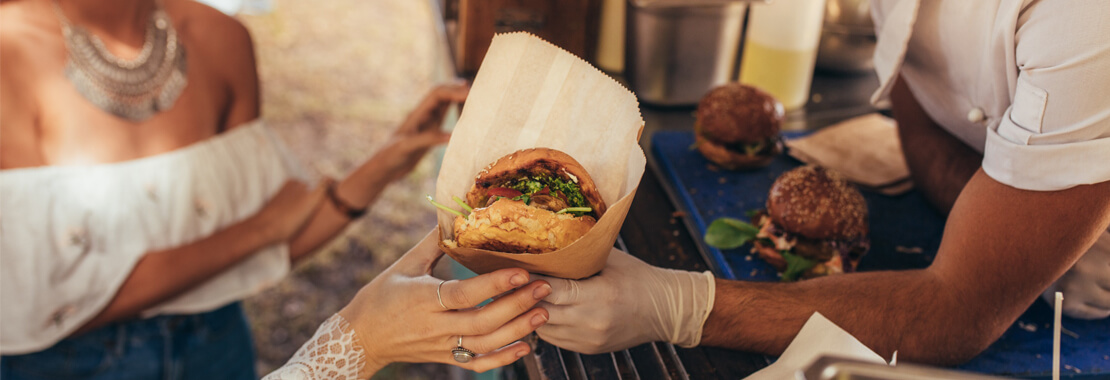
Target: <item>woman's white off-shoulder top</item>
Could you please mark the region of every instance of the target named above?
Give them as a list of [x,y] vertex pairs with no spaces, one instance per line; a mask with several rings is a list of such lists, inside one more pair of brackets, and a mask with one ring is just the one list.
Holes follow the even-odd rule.
[[[67,336],[104,309],[144,253],[185,245],[210,235],[257,212],[290,179],[307,179],[307,175],[277,136],[258,120],[198,143],[171,152],[124,162],[83,166],[50,166],[0,171],[0,354],[16,354],[43,350]],[[270,246],[190,291],[144,312],[144,316],[209,311],[243,298],[279,281],[289,271],[288,246]]]

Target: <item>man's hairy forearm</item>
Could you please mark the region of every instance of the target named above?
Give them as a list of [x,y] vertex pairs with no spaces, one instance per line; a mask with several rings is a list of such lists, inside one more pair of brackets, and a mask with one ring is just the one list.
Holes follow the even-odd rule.
[[935,123],[923,110],[903,80],[899,78],[892,90],[891,97],[893,114],[898,124],[899,137],[906,161],[916,188],[921,191],[940,212],[947,214],[951,209],[962,189],[982,163],[982,155],[968,146]]
[[[793,283],[766,283],[718,280],[715,306],[704,328],[702,344],[777,355],[782,352],[812,314],[817,311],[853,335],[870,348],[889,359],[893,351],[898,350],[900,357],[913,361],[948,364],[958,362],[979,351],[982,347],[967,346],[965,341],[989,341],[997,337],[971,337],[966,334],[980,335],[985,331],[976,327],[975,317],[967,313],[938,313],[938,311],[953,309],[958,299],[940,291],[939,280],[925,269],[895,272],[872,272],[819,278]],[[934,347],[949,347],[945,350],[935,350]]]
[[798,283],[752,283],[719,280],[714,307],[704,327],[702,344],[779,355],[814,311],[818,311],[886,358],[896,349],[900,357],[913,362],[950,365],[970,359],[1000,336],[1052,281],[1065,272],[1110,225],[1110,181],[1051,192],[1039,192],[1016,189],[993,180],[981,170],[973,175],[949,215],[937,257],[927,269],[892,272],[864,272],[808,280]]

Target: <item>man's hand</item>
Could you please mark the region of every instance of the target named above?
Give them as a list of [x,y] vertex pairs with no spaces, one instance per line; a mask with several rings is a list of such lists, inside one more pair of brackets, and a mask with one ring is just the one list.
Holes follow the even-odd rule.
[[1062,276],[1042,294],[1042,298],[1054,305],[1054,292],[1059,291],[1064,293],[1063,306],[1063,313],[1074,318],[1087,319],[1098,319],[1110,317],[1110,232],[1104,232],[1090,249]]
[[712,308],[714,297],[714,278],[709,272],[699,273],[653,267],[622,251],[614,249],[609,255],[606,266],[599,275],[578,281],[532,275],[533,279],[543,279],[552,285],[552,293],[540,305],[550,313],[550,321],[536,331],[540,337],[556,346],[587,354],[616,351],[647,342],[666,341],[685,347],[694,347],[700,342],[704,321]]

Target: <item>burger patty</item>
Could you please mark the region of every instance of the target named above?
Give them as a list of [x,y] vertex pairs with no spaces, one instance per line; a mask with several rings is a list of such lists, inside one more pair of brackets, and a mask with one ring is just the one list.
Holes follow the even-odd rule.
[[774,247],[778,250],[786,250],[798,256],[821,263],[827,262],[833,259],[834,255],[838,256],[844,263],[844,272],[853,272],[855,265],[869,249],[870,245],[869,238],[862,236],[852,239],[814,239],[785,231],[768,217],[764,211],[762,211],[754,218],[759,221],[760,232],[756,235],[756,239],[765,239],[764,244]]

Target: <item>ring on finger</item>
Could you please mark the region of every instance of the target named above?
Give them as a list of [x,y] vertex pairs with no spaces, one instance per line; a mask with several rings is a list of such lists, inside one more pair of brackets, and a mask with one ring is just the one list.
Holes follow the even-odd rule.
[[[436,294],[437,300],[439,304],[445,311],[450,309],[446,307],[442,300],[441,291],[442,285],[448,280],[441,280],[441,282],[437,285]],[[460,342],[461,340],[461,335],[460,337]],[[460,344],[461,346],[461,341]]]
[[462,347],[462,335],[459,335],[457,344],[456,348],[452,349],[452,354],[455,361],[459,363],[466,363],[472,360],[476,355],[473,351]]

